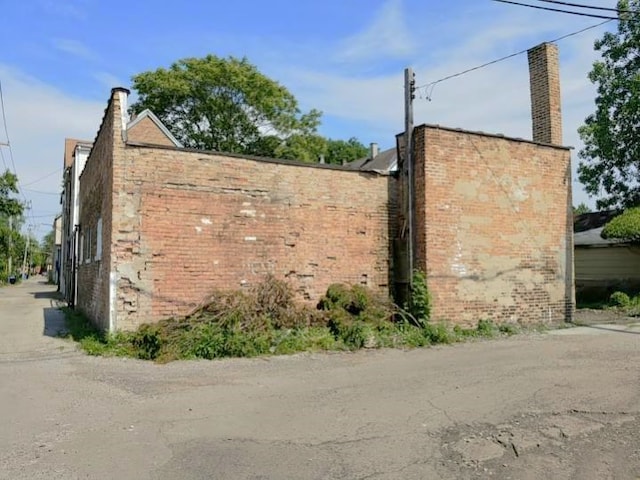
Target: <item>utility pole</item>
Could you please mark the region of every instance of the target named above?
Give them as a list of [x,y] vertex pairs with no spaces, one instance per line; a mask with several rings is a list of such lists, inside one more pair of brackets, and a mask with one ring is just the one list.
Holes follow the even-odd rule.
[[407,305],[410,300],[414,262],[414,188],[413,143],[413,102],[415,95],[415,76],[412,68],[406,68],[404,72],[404,102],[405,124],[404,134],[402,138],[397,144],[399,169],[400,205],[397,231],[393,246],[394,277],[396,301],[399,305]]
[[29,229],[27,233],[27,239],[24,252],[22,267],[22,272],[23,276],[26,273],[27,255],[29,249],[30,243],[31,229]]
[[13,237],[13,216],[10,216],[9,219],[9,242],[8,240],[9,246],[8,267],[8,273],[7,271],[8,276],[12,276],[12,259]]
[[413,136],[414,122],[413,101],[415,98],[415,74],[410,67],[405,69],[404,75],[405,79],[405,152],[405,158],[407,181],[406,189],[408,198],[406,215],[407,227],[407,264],[409,272],[409,285],[411,288],[414,266],[414,257],[415,241],[414,234],[415,230],[414,225],[414,179]]

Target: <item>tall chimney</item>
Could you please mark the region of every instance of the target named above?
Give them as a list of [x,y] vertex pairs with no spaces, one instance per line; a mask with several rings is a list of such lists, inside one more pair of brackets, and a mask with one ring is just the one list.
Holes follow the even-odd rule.
[[530,78],[531,103],[533,138],[535,142],[558,145],[562,145],[562,121],[558,50],[557,45],[550,43],[544,43],[532,48],[528,52],[528,58]]
[[370,143],[370,158],[373,159],[377,156],[379,152],[379,148],[377,143]]
[[127,104],[128,100],[129,90],[123,87],[114,87],[111,92],[112,98],[118,98],[120,109],[121,129],[122,131],[123,141],[126,141],[126,134],[127,126],[129,119],[127,110],[128,106]]

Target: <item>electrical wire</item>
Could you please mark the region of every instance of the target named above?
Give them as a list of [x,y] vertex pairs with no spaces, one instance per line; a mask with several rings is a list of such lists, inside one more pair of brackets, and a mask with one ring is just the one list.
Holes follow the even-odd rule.
[[62,171],[62,169],[60,168],[54,171],[28,183],[24,184],[21,186],[26,187],[32,185],[41,181],[58,173]]
[[58,192],[49,192],[45,191],[37,190],[26,188],[23,187],[23,190],[34,193],[38,194],[55,195],[59,196],[61,194]]
[[[10,160],[16,180],[16,185],[19,193],[24,201],[24,210],[27,214],[25,215],[28,225],[27,230],[30,230],[32,225],[35,223],[33,219],[34,218],[31,211],[31,203],[26,197],[18,176],[13,153],[12,144],[9,137],[4,100],[4,95],[1,80],[0,83],[0,107],[7,147],[8,147]],[[4,164],[4,156],[2,156],[3,162]]]
[[[14,159],[13,154],[12,148],[9,136],[8,131],[4,101],[4,98],[2,86],[2,82],[0,80],[0,106],[2,113],[2,118],[3,122],[6,141],[9,151],[9,156],[13,169],[13,173],[18,177]],[[18,183],[18,187],[20,191],[20,186]],[[24,194],[21,195],[24,197]]]
[[560,5],[575,7],[580,8],[597,10],[604,11],[609,11],[617,13],[636,13],[628,10],[622,10],[615,8],[594,6],[582,4],[566,2],[558,0],[536,0],[542,2]]
[[0,159],[1,159],[4,166],[4,169],[5,171],[8,170],[8,167],[2,150],[2,146],[4,145],[0,145]]
[[540,2],[551,3],[555,5],[565,5],[568,7],[572,7],[585,8],[591,10],[603,10],[607,12],[626,13],[635,13],[629,10],[621,10],[617,8],[605,7],[597,7],[593,5],[586,5],[583,3],[578,3],[562,2],[559,0],[537,0]]
[[587,17],[594,18],[613,20],[617,20],[617,17],[613,17],[586,13],[553,8],[549,7],[545,7],[537,5],[526,4],[509,0],[491,0],[495,2],[516,5],[530,8],[563,13],[570,14]]
[[[428,101],[431,99],[431,94],[435,85],[440,83],[466,74],[486,67],[512,58],[524,54],[528,52],[529,48],[522,50],[502,57],[471,68],[465,70],[419,86],[415,89],[425,89],[425,95]],[[561,36],[552,40],[547,41],[547,43],[554,43],[579,34],[584,32],[601,26],[611,21],[613,21],[610,19]],[[430,87],[432,91],[428,91]]]

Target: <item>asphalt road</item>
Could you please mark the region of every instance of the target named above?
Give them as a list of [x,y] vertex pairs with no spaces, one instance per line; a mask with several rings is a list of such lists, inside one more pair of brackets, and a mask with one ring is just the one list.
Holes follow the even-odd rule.
[[471,478],[640,479],[640,327],[607,325],[564,330],[551,334],[526,334],[512,338],[409,351],[382,350],[334,354],[308,354],[265,359],[185,362],[162,365],[126,359],[92,358],[77,351],[71,342],[54,337],[63,326],[52,288],[32,279],[19,286],[0,289],[0,479],[448,479]]

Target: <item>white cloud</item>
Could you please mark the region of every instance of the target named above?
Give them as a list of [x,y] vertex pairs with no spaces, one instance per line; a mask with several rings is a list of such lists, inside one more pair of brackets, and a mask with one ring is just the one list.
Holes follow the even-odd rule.
[[[3,88],[7,123],[17,171],[20,183],[28,184],[63,166],[64,138],[71,137],[90,140],[94,139],[106,105],[107,98],[98,102],[73,97],[40,81],[6,65],[0,64],[0,76]],[[25,190],[25,195],[32,203],[32,215],[36,216],[37,227],[38,236],[45,234],[52,223],[55,213],[60,211],[59,197]],[[49,177],[28,188],[32,188],[42,192],[59,192],[61,188],[62,173]],[[0,136],[4,138],[4,130]]]
[[387,0],[370,25],[360,32],[344,40],[337,56],[338,60],[349,61],[355,61],[386,58],[405,58],[413,52],[413,45],[408,34],[408,30],[405,20],[402,0]]
[[90,50],[87,46],[80,42],[72,39],[54,38],[52,41],[53,46],[58,50],[71,55],[88,60],[92,60],[96,58],[95,53]]
[[[505,61],[439,84],[435,87],[430,103],[425,98],[425,90],[419,91],[415,104],[415,123],[429,123],[531,139],[530,101],[528,67],[526,53]],[[363,75],[356,77],[330,71],[296,67],[282,67],[279,75],[306,104],[316,106],[327,115],[349,122],[359,122],[364,130],[386,138],[362,138],[363,141],[377,141],[383,146],[390,147],[394,145],[394,135],[403,130],[403,75],[400,68],[397,73],[377,76]],[[566,20],[552,16],[552,21],[542,24],[533,21],[533,17],[517,9],[512,23],[505,23],[505,18],[494,19],[494,23],[483,24],[479,20],[474,26],[468,18],[462,20],[468,33],[453,43],[431,49],[428,58],[414,57],[417,84],[423,84],[567,33]],[[595,90],[588,80],[587,75],[596,56],[592,48],[593,40],[601,35],[602,29],[595,29],[560,42],[563,107],[564,144],[576,147],[573,153],[574,173],[574,202],[593,204],[576,180],[577,152],[582,146],[577,129],[592,110]],[[451,25],[440,25],[439,29],[457,30],[461,26],[454,21]],[[582,26],[574,24],[574,31]]]

